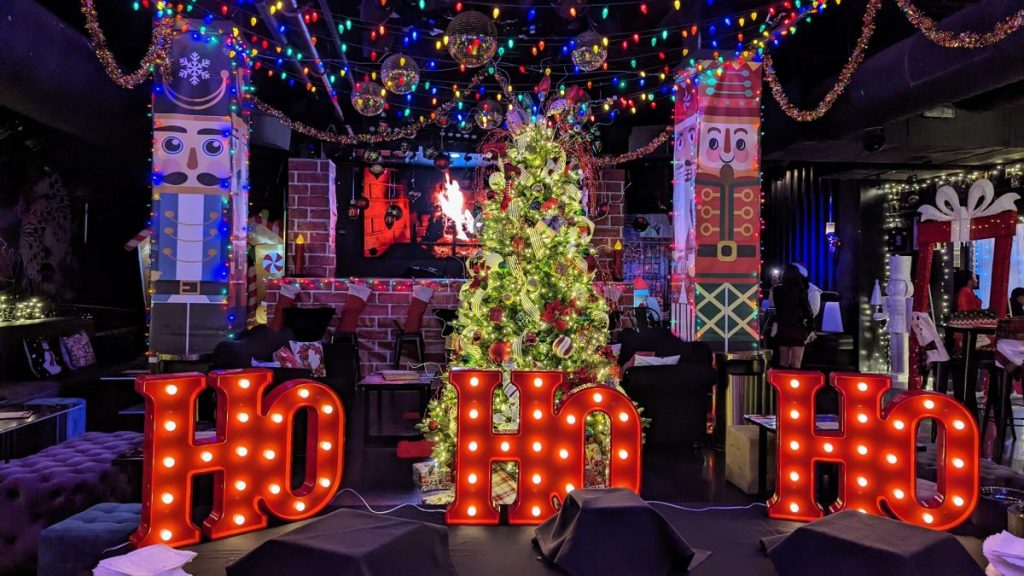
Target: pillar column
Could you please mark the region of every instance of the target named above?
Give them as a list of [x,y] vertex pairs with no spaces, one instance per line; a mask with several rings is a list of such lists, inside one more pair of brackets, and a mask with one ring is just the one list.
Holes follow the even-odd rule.
[[304,243],[301,267],[301,276],[331,278],[336,275],[336,245],[337,207],[334,163],[330,160],[314,159],[289,159],[289,191],[287,221],[287,274],[294,276],[297,272],[296,242],[300,234]]

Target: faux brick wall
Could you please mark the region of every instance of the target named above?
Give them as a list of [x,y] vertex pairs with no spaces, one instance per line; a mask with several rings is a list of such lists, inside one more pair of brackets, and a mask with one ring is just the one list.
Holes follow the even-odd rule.
[[[370,286],[372,290],[359,322],[357,332],[360,343],[360,359],[363,375],[392,367],[395,332],[394,320],[404,324],[412,299],[411,290],[413,281],[406,279],[359,279],[354,282]],[[337,310],[328,333],[333,334],[341,316],[350,281],[346,279],[322,278],[284,279],[267,283],[268,324],[275,317],[281,284],[299,285],[300,291],[296,298],[295,306],[306,307],[332,306]],[[459,304],[458,296],[463,280],[419,280],[415,282],[434,287],[433,296],[424,315],[423,332],[426,348],[425,361],[444,362],[444,342],[439,321],[432,316],[435,309],[457,309]],[[402,368],[415,362],[414,347],[409,344],[403,351]],[[619,301],[620,306],[632,306],[632,287],[627,284]],[[596,287],[601,291],[603,284],[597,282]]]
[[602,218],[595,218],[595,230],[592,240],[592,244],[599,248],[608,248],[599,252],[598,261],[600,269],[610,274],[612,273],[612,254],[611,250],[616,240],[622,240],[625,212],[625,200],[624,196],[625,182],[625,171],[618,169],[606,169],[601,172],[599,195],[610,202],[608,214]]
[[295,274],[295,238],[301,233],[305,241],[305,255],[302,275],[310,277],[333,277],[336,273],[336,256],[335,233],[337,222],[337,205],[335,185],[335,164],[329,160],[307,159],[289,159],[289,188],[287,222],[287,271],[289,275]]

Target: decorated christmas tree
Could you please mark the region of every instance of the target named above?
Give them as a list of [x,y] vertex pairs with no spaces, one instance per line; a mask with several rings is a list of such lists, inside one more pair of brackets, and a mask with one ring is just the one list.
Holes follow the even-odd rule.
[[[594,271],[588,262],[594,225],[584,212],[582,184],[585,163],[578,133],[563,121],[573,102],[558,99],[548,107],[548,114],[530,122],[521,110],[513,110],[508,120],[509,130],[489,148],[498,158],[484,179],[488,191],[479,220],[481,251],[467,260],[468,280],[462,287],[456,333],[456,357],[451,366],[503,370],[507,376],[511,370],[555,370],[567,373],[565,391],[586,386],[617,386],[617,372],[607,346],[609,320],[607,302],[593,284]],[[456,397],[453,388],[446,384],[438,398],[432,401],[421,429],[434,444],[433,456],[439,467],[449,467],[456,449]],[[508,384],[494,393],[494,429],[498,432],[514,432],[518,427],[518,392]],[[601,449],[608,441],[607,422],[601,413],[588,418],[588,454]]]

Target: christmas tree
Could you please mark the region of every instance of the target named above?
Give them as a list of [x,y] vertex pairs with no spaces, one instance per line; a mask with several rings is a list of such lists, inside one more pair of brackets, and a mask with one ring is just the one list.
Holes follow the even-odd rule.
[[[558,370],[567,374],[566,390],[586,386],[617,386],[617,371],[607,346],[609,318],[606,301],[593,285],[594,272],[588,264],[594,227],[584,211],[580,184],[583,177],[578,133],[559,119],[565,99],[548,106],[548,116],[529,123],[520,109],[510,113],[508,138],[495,148],[499,156],[485,181],[488,189],[481,216],[480,252],[467,260],[468,279],[461,289],[458,321],[456,325],[456,357],[451,366],[503,370],[507,376],[511,370]],[[448,468],[456,448],[456,396],[452,386],[445,384],[439,398],[432,401],[421,429],[434,444],[433,456],[439,467]],[[518,393],[511,385],[497,389],[494,400],[495,432],[514,432],[518,427]],[[588,441],[599,447],[608,441],[607,423],[602,413],[588,418]]]

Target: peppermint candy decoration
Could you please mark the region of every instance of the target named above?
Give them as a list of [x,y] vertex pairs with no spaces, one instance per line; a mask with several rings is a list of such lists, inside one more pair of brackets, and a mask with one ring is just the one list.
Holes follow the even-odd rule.
[[560,335],[552,342],[552,349],[555,355],[560,358],[566,358],[571,354],[573,347],[573,343],[571,339],[564,335]]
[[281,254],[276,252],[268,253],[264,256],[262,265],[265,272],[271,275],[275,275],[281,273],[284,267],[284,260]]

